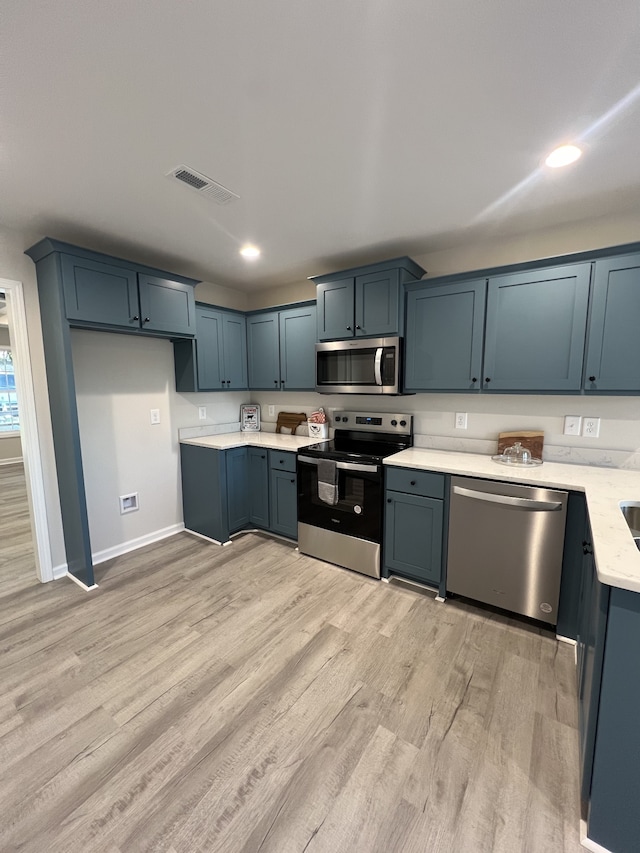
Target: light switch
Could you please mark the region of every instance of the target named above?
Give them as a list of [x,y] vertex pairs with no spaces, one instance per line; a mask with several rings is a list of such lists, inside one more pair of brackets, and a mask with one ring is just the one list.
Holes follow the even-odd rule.
[[564,423],[564,435],[572,435],[579,436],[581,433],[581,424],[582,420],[581,416],[565,416]]
[[206,407],[201,405],[198,409],[199,419],[203,420],[207,418],[206,411]]
[[160,424],[160,409],[150,409],[150,423],[153,425]]

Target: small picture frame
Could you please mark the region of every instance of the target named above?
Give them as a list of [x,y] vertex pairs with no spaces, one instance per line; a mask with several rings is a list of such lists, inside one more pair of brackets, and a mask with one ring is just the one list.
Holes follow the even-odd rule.
[[255,404],[242,404],[240,416],[241,424],[241,431],[254,432],[260,431],[260,406]]

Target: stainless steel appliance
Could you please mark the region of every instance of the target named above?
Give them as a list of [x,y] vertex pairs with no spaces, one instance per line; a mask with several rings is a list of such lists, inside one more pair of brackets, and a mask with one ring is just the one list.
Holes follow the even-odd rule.
[[412,416],[404,414],[370,413],[339,411],[334,413],[335,438],[300,449],[297,459],[298,506],[298,545],[301,552],[376,578],[380,577],[380,554],[383,524],[383,458],[412,446]]
[[402,391],[402,340],[396,336],[388,338],[362,339],[316,343],[316,391],[320,393],[334,394],[339,393],[380,394],[399,395]]
[[451,477],[447,572],[447,590],[454,593],[555,625],[557,620],[567,502],[567,493],[543,488],[458,477]]

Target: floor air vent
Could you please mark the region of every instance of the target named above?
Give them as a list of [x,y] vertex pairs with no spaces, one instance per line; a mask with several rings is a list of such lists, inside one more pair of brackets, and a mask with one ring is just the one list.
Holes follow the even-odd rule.
[[199,193],[212,199],[220,205],[224,205],[235,199],[241,198],[240,196],[204,175],[184,165],[180,165],[168,173],[167,176],[183,183],[190,187]]

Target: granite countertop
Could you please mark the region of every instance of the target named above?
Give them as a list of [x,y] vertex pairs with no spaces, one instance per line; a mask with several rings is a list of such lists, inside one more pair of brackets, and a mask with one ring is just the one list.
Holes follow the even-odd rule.
[[598,578],[602,583],[640,593],[640,554],[620,509],[620,502],[640,502],[640,471],[547,462],[532,468],[520,467],[513,469],[495,462],[488,456],[459,452],[422,449],[415,447],[385,458],[385,464],[390,465],[539,486],[577,491],[585,493],[591,528],[594,554]]
[[239,432],[225,433],[180,440],[180,444],[189,444],[221,450],[244,446],[254,446],[277,450],[285,450],[295,452],[300,448],[315,444],[319,441],[317,437],[287,435],[259,431],[261,432]]

